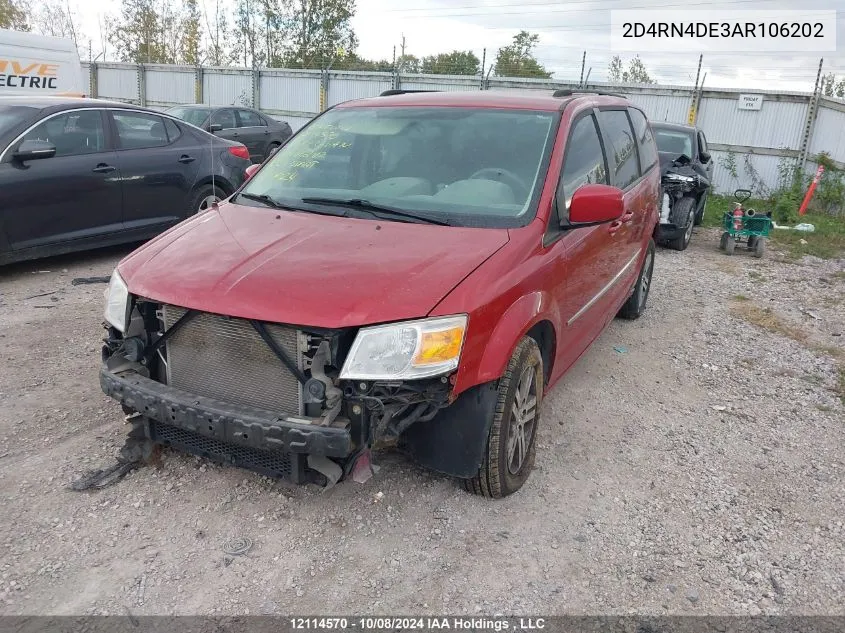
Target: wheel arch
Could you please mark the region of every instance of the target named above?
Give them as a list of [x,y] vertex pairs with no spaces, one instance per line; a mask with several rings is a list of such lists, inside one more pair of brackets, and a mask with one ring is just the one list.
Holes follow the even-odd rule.
[[535,340],[540,348],[544,363],[544,374],[546,378],[550,377],[556,355],[558,338],[556,323],[560,323],[557,305],[546,292],[534,292],[522,296],[506,310],[490,334],[474,380],[466,387],[499,379],[503,374],[514,351],[524,336],[529,336]]

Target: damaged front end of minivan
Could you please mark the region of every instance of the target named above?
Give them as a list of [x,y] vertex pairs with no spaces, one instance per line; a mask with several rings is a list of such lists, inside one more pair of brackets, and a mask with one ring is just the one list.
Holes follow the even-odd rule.
[[265,322],[185,308],[131,295],[116,270],[106,293],[105,323],[108,332],[102,350],[101,387],[105,393],[120,402],[132,427],[122,453],[123,459],[147,459],[158,444],[300,484],[331,485],[349,476],[360,464],[369,465],[369,449],[394,444],[415,424],[429,422],[455,399],[452,387],[467,324],[466,315],[426,319],[361,328],[327,329]]

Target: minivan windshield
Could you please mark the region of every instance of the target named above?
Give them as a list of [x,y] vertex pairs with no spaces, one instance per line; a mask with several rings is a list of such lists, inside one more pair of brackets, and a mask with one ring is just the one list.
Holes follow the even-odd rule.
[[211,112],[210,108],[176,106],[165,111],[172,116],[185,121],[196,126],[200,126],[204,122]]
[[311,123],[281,148],[245,187],[236,201],[243,204],[257,204],[261,198],[272,204],[306,211],[329,207],[355,217],[366,217],[366,210],[378,207],[406,212],[402,217],[407,221],[410,213],[440,223],[479,226],[515,226],[523,223],[530,214],[546,171],[557,112],[454,107],[350,107],[330,110]]

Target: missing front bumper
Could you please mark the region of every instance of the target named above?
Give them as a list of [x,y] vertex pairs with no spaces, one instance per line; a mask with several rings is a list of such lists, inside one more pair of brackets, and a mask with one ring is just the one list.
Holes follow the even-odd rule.
[[327,457],[343,461],[351,456],[353,447],[349,421],[339,417],[329,426],[317,426],[316,420],[303,417],[275,416],[272,412],[228,403],[178,390],[131,371],[116,374],[103,367],[100,372],[100,383],[104,392],[128,408],[141,414],[145,419],[145,433],[149,439],[187,452],[299,483],[307,480],[305,464],[307,455]]

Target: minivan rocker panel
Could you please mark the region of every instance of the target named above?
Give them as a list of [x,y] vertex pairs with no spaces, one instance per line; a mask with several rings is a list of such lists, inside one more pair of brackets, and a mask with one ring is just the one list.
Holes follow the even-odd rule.
[[343,328],[422,317],[470,273],[508,242],[508,230],[450,227],[325,216],[222,203],[217,208],[200,215],[162,235],[133,253],[118,268],[132,295],[153,298],[164,303],[242,318],[326,328]]

